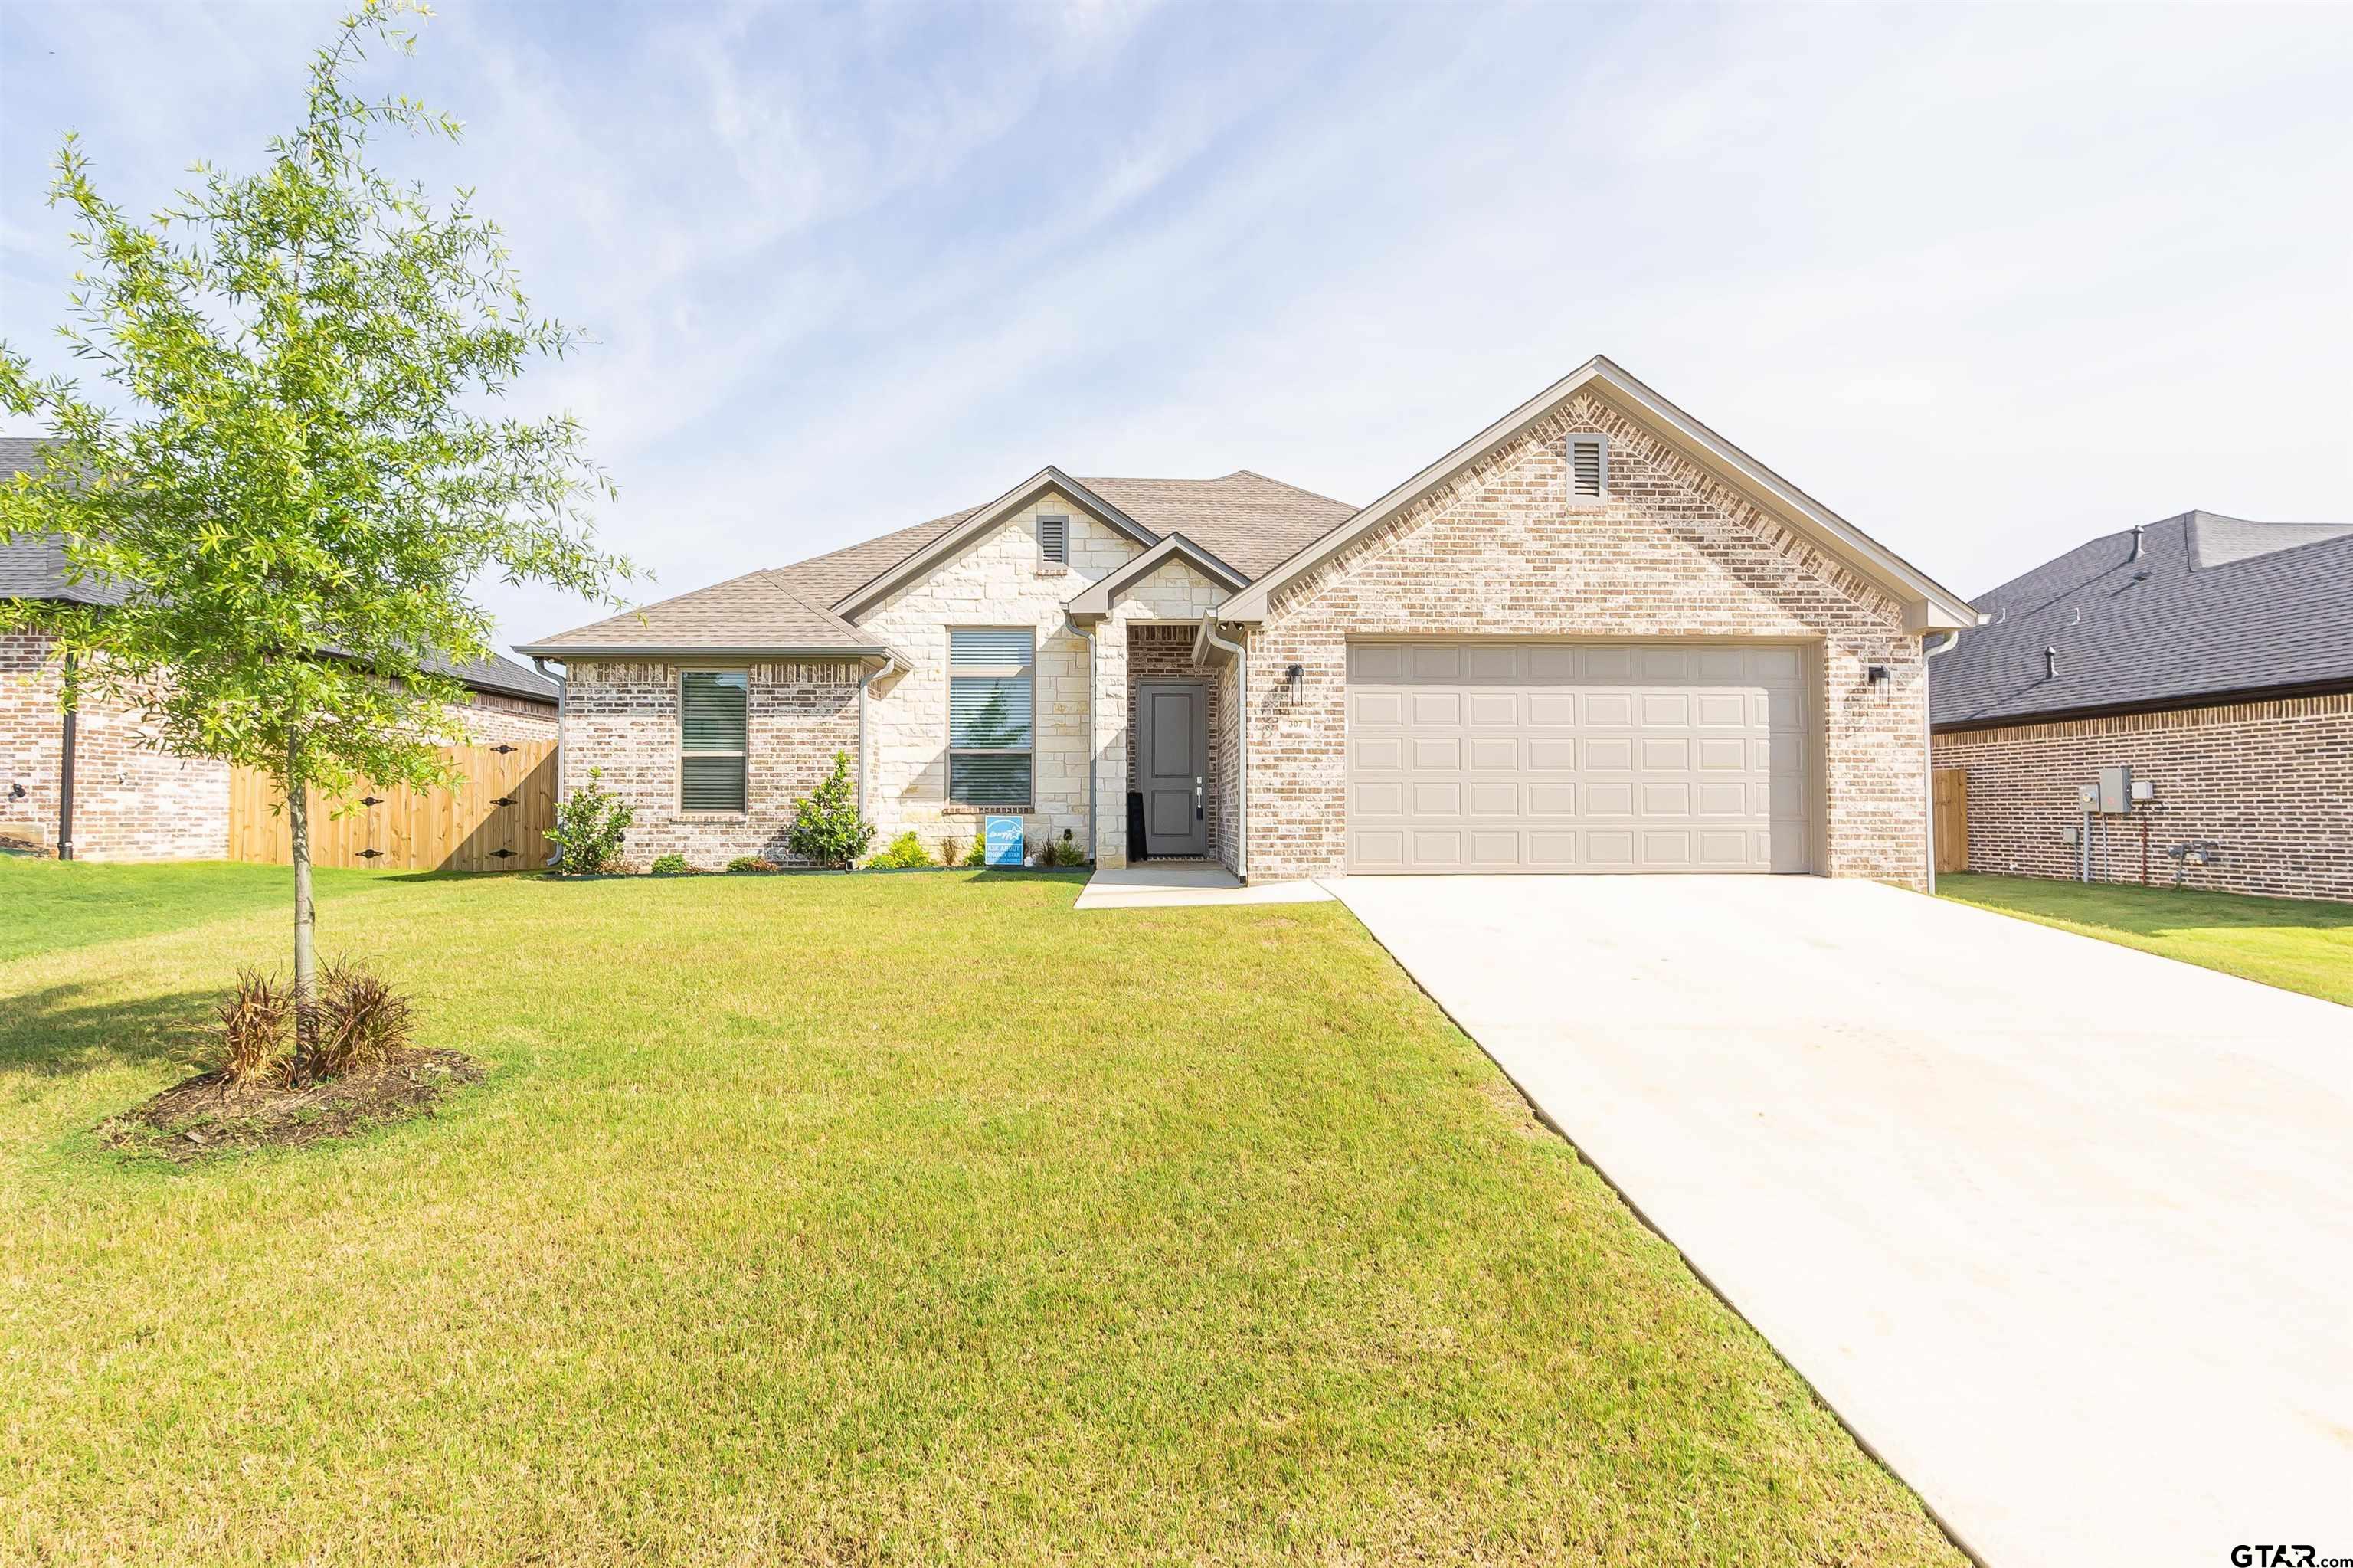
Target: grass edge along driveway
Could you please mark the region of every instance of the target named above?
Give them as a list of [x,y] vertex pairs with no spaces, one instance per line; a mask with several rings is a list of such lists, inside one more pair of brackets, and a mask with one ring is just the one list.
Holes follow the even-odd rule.
[[[493,1074],[434,1120],[177,1172],[122,1165],[89,1147],[88,1127],[186,1072],[190,1026],[237,962],[282,963],[283,909],[243,907],[0,965],[0,1559],[36,1561],[710,1563],[1958,1563],[1913,1496],[1866,1457],[1795,1375],[1549,1132],[1338,905],[1073,914],[1074,877],[964,874],[749,880],[379,879],[335,890],[321,911],[326,948],[363,954],[417,993],[427,1044],[468,1051]],[[6,863],[0,896],[31,911],[82,868]]]
[[1937,877],[1937,895],[2346,1005],[2353,1005],[2353,904],[2275,898],[2200,890],[1954,873]]

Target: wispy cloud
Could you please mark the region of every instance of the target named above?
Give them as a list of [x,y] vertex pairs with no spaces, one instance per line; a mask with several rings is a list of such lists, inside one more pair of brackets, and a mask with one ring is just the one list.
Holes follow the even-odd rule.
[[[1920,564],[1973,592],[2087,535],[2197,504],[2261,515],[2342,517],[2353,472],[2341,368],[2353,350],[2343,191],[2353,170],[2353,14],[2341,10],[2079,10],[1834,8],[654,5],[565,8],[457,4],[427,28],[418,57],[376,69],[468,121],[465,143],[395,154],[433,186],[471,184],[508,228],[538,302],[598,334],[592,353],[534,377],[522,402],[579,411],[625,487],[607,530],[676,590],[971,503],[1048,460],[1082,471],[1212,473],[1247,465],[1362,500],[1597,349],[1611,353]],[[69,270],[38,169],[60,129],[79,125],[110,187],[138,206],[164,195],[192,156],[243,161],[295,110],[301,63],[334,9],[333,5],[12,7],[0,18],[0,331],[41,353]],[[507,636],[526,638],[579,619],[579,606],[490,586]]]

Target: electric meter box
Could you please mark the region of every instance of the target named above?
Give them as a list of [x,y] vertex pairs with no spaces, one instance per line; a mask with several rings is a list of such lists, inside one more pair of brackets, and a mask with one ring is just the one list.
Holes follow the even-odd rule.
[[2100,778],[2097,810],[2101,814],[2125,814],[2129,812],[2131,800],[2133,797],[2131,771],[2129,765],[2118,765],[2103,768]]

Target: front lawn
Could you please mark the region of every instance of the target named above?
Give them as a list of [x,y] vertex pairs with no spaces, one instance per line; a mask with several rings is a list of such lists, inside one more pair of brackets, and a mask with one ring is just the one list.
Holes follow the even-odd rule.
[[[211,921],[231,914],[290,906],[290,872],[287,867],[223,862],[192,862],[139,864],[67,863],[20,853],[0,853],[0,961]],[[397,874],[322,868],[314,873],[314,896],[322,904],[342,894],[375,885]]]
[[2353,1005],[2353,905],[2188,890],[1971,874],[1947,874],[1936,879],[1940,895],[2344,1004]]
[[[323,905],[323,947],[365,955],[418,995],[422,1044],[466,1051],[491,1070],[433,1120],[177,1170],[107,1155],[87,1129],[186,1074],[194,1023],[237,963],[283,961],[285,912],[251,907],[0,963],[0,1561],[646,1563],[1611,1562],[1958,1564],[1919,1506],[1564,1145],[1535,1125],[1498,1075],[1337,905],[1072,914],[1075,876],[961,874],[860,877],[373,880]],[[46,927],[88,867],[7,885],[9,916]]]

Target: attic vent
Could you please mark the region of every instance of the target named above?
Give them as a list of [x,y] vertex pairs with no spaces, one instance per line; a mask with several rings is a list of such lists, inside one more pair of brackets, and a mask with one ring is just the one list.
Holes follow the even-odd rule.
[[1041,561],[1067,565],[1069,517],[1060,515],[1040,515],[1037,520],[1039,539]]
[[1607,462],[1606,438],[1599,435],[1575,435],[1568,439],[1567,457],[1569,497],[1573,500],[1599,500],[1607,494]]

